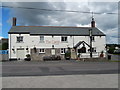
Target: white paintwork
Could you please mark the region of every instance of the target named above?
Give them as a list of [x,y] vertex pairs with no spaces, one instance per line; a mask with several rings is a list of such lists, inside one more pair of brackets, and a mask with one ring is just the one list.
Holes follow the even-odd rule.
[[25,53],[24,49],[22,50],[17,50],[17,58],[20,59],[24,59],[25,55]]
[[[71,48],[75,45],[80,41],[84,41],[89,44],[90,44],[90,41],[89,36],[68,36],[68,42],[61,42],[61,36],[53,36],[55,37],[49,36],[45,36],[44,38],[44,42],[40,42],[40,36],[31,36],[28,34],[21,34],[22,37],[23,35],[23,42],[19,43],[17,43],[16,37],[20,35],[18,34],[9,34],[9,58],[16,58],[17,56],[17,48],[24,48],[25,55],[24,58],[26,57],[26,54],[30,54],[30,49],[34,47],[35,46],[37,48],[52,48],[52,45],[54,45],[54,48],[65,48],[69,47]],[[95,41],[93,43],[93,47],[96,47],[96,52],[100,52],[99,53],[102,51],[106,52],[105,46],[106,44],[106,37],[104,36],[95,36]],[[28,47],[29,48],[29,52],[27,52],[26,48]],[[13,53],[12,49],[16,50]],[[88,49],[90,48],[86,46],[86,49]]]

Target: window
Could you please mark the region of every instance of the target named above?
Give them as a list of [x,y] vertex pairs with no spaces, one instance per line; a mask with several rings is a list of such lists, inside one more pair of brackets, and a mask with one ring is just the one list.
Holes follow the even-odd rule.
[[17,36],[17,42],[23,42],[23,36]]
[[66,50],[65,48],[61,48],[61,54],[65,54]]
[[44,36],[42,34],[40,37],[40,42],[44,42]]
[[45,53],[45,49],[40,49],[39,53]]
[[92,52],[96,52],[96,47],[93,47],[92,50]]
[[95,37],[93,35],[92,37],[92,41],[95,41]]
[[[92,52],[96,52],[96,47],[93,47],[92,50]],[[90,52],[90,49],[88,49],[88,52]]]
[[67,42],[67,36],[62,36],[61,39],[62,42]]

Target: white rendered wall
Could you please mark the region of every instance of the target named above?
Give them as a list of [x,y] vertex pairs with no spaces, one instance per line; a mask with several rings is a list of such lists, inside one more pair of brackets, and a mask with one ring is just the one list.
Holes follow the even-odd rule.
[[[18,34],[11,34],[11,38],[10,35],[9,33],[9,58],[14,58],[18,57],[16,55],[17,48],[24,48],[25,54],[26,56],[26,54],[30,54],[30,49],[34,47],[35,46],[37,48],[52,48],[52,46],[53,44],[55,48],[64,48],[71,47],[72,49],[73,45],[75,45],[80,41],[84,41],[89,44],[90,42],[89,36],[68,36],[68,42],[61,42],[61,36],[45,36],[44,39],[44,43],[41,43],[40,40],[40,36],[31,36],[28,34],[21,34],[22,37],[23,35],[23,42],[19,43],[17,43],[16,37],[20,35]],[[96,47],[97,52],[99,52],[104,51],[105,53],[105,49],[106,41],[105,36],[95,36],[95,42],[93,42],[93,47]],[[27,46],[29,48],[29,52],[26,51]],[[13,47],[15,51],[15,52],[12,51]],[[89,49],[89,47],[86,48]]]

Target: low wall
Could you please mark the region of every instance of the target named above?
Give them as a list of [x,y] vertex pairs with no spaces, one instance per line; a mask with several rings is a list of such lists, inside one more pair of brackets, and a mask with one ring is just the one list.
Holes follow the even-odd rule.
[[5,61],[9,60],[8,55],[9,54],[0,54],[0,61]]

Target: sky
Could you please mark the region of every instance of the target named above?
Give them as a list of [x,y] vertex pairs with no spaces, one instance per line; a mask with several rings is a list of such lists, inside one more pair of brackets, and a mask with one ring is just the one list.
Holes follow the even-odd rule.
[[[118,13],[118,3],[116,2],[2,2],[3,7],[4,6],[21,7],[26,7],[43,9],[60,10],[71,10],[75,11],[92,12],[98,12],[103,14],[93,14],[94,17],[96,22],[96,27],[106,34],[107,45],[108,44],[117,44],[118,42],[118,14],[104,14],[107,13]],[[67,12],[46,11],[39,10],[35,10],[15,8],[6,8],[2,7],[4,8],[0,8],[0,11],[2,11],[2,21],[0,24],[0,29],[2,26],[2,36],[0,33],[0,37],[4,37],[7,38],[8,36],[8,32],[10,29],[12,25],[12,18],[15,17],[17,18],[17,25],[20,26],[71,26],[90,27],[90,25],[92,14],[85,13]],[[0,32],[1,34],[1,30]]]

